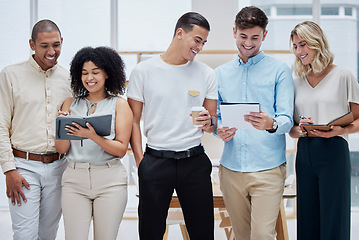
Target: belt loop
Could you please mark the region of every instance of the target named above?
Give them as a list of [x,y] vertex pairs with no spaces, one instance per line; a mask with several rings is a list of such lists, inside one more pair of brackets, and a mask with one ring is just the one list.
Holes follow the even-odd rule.
[[76,162],[73,162],[73,168],[74,170],[76,166]]
[[190,157],[191,157],[191,150],[187,150],[186,153],[187,158]]
[[26,151],[26,160],[29,160],[29,153],[30,152]]

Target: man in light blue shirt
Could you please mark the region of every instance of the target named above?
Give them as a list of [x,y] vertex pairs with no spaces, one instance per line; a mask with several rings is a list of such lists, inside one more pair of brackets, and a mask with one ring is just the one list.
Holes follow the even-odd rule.
[[[225,203],[230,216],[235,238],[243,240],[255,239],[266,240],[275,238],[275,226],[281,202],[286,174],[286,155],[285,133],[289,132],[293,124],[292,120],[294,89],[291,71],[285,63],[265,55],[260,49],[262,41],[266,39],[268,19],[262,10],[256,7],[245,7],[237,14],[233,31],[239,53],[237,58],[217,68],[219,98],[217,111],[218,119],[218,134],[225,142],[224,150],[220,163],[220,181]],[[245,116],[245,120],[253,125],[253,129],[238,129],[222,126],[220,107],[221,102],[238,103],[260,103],[261,112],[257,113],[251,113]]]

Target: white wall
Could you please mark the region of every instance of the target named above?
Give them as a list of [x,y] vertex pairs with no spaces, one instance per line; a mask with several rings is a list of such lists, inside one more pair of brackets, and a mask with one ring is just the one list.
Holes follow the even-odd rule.
[[238,4],[237,0],[223,0],[219,1],[215,0],[192,0],[192,10],[198,12],[204,16],[210,22],[211,30],[204,50],[232,50],[236,49],[233,36],[233,29],[235,16],[238,11]]
[[8,206],[8,200],[6,196],[6,191],[5,178],[5,174],[4,176],[1,172],[0,177],[0,211],[3,208],[7,208]]

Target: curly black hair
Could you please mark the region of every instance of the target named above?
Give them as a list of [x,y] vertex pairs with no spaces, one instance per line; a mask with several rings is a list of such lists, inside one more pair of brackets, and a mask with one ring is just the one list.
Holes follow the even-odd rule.
[[89,93],[83,85],[81,77],[82,77],[82,72],[83,66],[85,62],[91,61],[99,68],[105,71],[108,77],[105,82],[105,87],[108,94],[115,96],[124,93],[126,79],[124,62],[117,52],[113,49],[108,47],[84,47],[77,52],[72,60],[70,64],[71,84],[72,91],[76,97],[85,98]]

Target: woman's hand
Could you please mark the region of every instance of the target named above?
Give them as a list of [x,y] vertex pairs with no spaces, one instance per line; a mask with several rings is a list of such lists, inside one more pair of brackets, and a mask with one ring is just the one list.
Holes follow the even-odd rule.
[[331,129],[328,131],[312,130],[311,133],[316,136],[319,137],[325,138],[329,138],[340,135],[344,134],[344,129],[342,127],[338,126],[331,126]]
[[[63,154],[64,154],[69,150],[70,144],[70,140],[55,139],[55,147],[58,153]],[[70,106],[71,106],[74,99],[73,97],[66,99],[62,105],[60,110],[58,110],[58,112],[57,117],[62,116],[66,116],[70,115]]]
[[[329,138],[340,135],[344,134],[344,130],[342,127],[338,126],[331,126],[331,129],[328,131],[315,130],[311,130],[310,133],[315,136],[325,138]],[[301,119],[299,125],[304,124],[314,124],[314,122],[310,117],[306,119]],[[299,133],[301,136],[305,136],[306,134],[306,132],[301,131],[299,127]]]
[[86,123],[87,128],[85,128],[78,124],[74,122],[71,123],[75,126],[67,125],[65,129],[69,132],[67,134],[69,135],[81,137],[92,139],[97,136],[98,136],[95,130],[90,124],[91,123]]
[[66,111],[63,111],[59,110],[58,113],[57,117],[62,116],[68,116],[70,113]]
[[300,127],[299,126],[303,124],[314,124],[314,122],[311,117],[307,117],[309,118],[301,118],[300,123],[299,121],[299,125],[297,129],[297,130],[299,134],[299,137],[302,137],[307,136],[307,132],[306,131],[302,131]]

